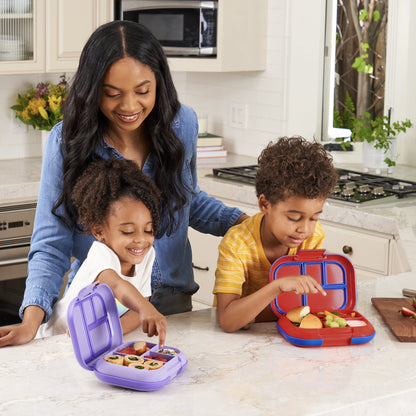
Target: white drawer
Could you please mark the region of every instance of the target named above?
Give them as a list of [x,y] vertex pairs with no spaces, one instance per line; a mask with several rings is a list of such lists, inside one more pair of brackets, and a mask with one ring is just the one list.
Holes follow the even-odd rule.
[[386,275],[388,274],[390,239],[388,235],[374,233],[360,229],[355,230],[342,225],[333,225],[321,220],[326,236],[322,247],[331,252],[346,255],[357,268],[376,273]]

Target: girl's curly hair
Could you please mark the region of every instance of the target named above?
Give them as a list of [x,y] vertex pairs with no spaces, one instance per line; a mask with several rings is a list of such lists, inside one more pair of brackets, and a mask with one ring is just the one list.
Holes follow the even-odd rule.
[[331,195],[338,179],[338,175],[332,163],[332,158],[325,150],[322,145],[316,142],[310,142],[299,136],[279,138],[275,143],[271,142],[261,153],[258,159],[259,167],[256,176],[256,193],[258,198],[262,193],[272,204],[294,196],[300,196],[308,199],[327,198]]
[[160,225],[159,202],[160,192],[150,178],[144,174],[136,164],[130,160],[114,159],[104,159],[90,163],[79,178],[76,183],[73,190],[71,199],[74,206],[77,210],[79,215],[79,221],[85,233],[91,232],[91,224],[103,224],[110,210],[112,203],[119,200],[124,197],[130,197],[144,203],[151,213],[153,229],[154,234],[156,235]]

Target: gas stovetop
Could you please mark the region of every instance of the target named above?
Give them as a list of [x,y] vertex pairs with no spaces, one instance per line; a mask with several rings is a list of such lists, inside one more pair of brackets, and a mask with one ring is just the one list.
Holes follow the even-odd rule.
[[[375,175],[342,169],[337,169],[339,180],[330,199],[349,204],[366,204],[372,202],[378,203],[416,195],[416,182]],[[258,165],[250,165],[237,167],[213,169],[214,176],[224,179],[254,185]]]

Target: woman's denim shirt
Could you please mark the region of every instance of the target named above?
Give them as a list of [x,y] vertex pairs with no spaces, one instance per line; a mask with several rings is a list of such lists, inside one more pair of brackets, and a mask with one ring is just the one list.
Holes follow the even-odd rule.
[[[43,162],[37,207],[29,257],[28,274],[23,302],[20,311],[21,318],[25,308],[30,305],[37,305],[45,311],[45,321],[49,320],[53,305],[58,298],[65,273],[71,268],[72,270],[68,276],[68,286],[80,265],[86,257],[94,237],[73,230],[56,217],[51,211],[62,190],[62,168],[64,152],[64,145],[62,137],[62,122],[52,129],[47,141]],[[191,191],[187,194],[188,200],[177,228],[169,237],[165,235],[155,241],[156,258],[152,274],[152,289],[161,286],[169,286],[190,294],[196,293],[198,287],[193,278],[191,247],[187,236],[188,225],[201,232],[221,236],[234,224],[242,212],[236,208],[231,208],[200,190],[197,184],[196,159],[196,146],[198,126],[195,112],[189,107],[182,105],[173,123],[174,130],[183,143],[185,150],[185,160],[182,173],[184,182]],[[105,143],[103,151],[99,156],[103,158],[115,157],[124,158],[115,149]],[[142,171],[153,179],[156,172],[149,156]],[[59,206],[58,213],[64,215],[63,207]],[[76,258],[71,266],[71,257]]]

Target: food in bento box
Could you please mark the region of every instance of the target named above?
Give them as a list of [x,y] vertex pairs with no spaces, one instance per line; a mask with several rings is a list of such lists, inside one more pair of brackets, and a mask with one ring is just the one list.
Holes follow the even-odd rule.
[[308,314],[310,313],[310,307],[308,306],[300,306],[290,310],[286,313],[286,317],[293,323],[301,323],[302,319]]
[[148,368],[143,364],[145,363],[136,364],[138,363],[131,363],[133,364],[129,364],[128,367],[129,367],[141,370],[148,370]]
[[119,365],[123,365],[123,356],[115,354],[114,355],[106,356],[104,358],[105,361],[115,364]]
[[361,320],[347,320],[347,325],[350,327],[362,327],[367,325],[367,323]]
[[147,343],[143,341],[137,341],[133,346],[136,352],[136,354],[140,355],[146,352],[147,350]]
[[167,355],[174,356],[178,355],[178,352],[176,350],[168,348],[162,348],[164,349],[160,349],[156,352],[161,353]]
[[126,348],[125,348],[119,351],[121,353],[130,355],[134,355],[136,354],[136,350],[132,347],[128,347]]
[[322,321],[316,316],[310,313],[309,312],[301,321],[299,327],[301,328],[314,329],[318,329],[323,327]]
[[332,314],[327,314],[329,315],[326,315],[325,325],[331,328],[341,327],[345,327],[347,325],[347,321],[343,318]]
[[135,364],[141,364],[144,362],[144,358],[141,357],[137,355],[126,355],[128,356],[124,356],[123,364],[128,366],[128,365],[132,363]]
[[145,361],[144,364],[146,368],[150,370],[154,370],[159,368],[163,366],[163,363],[158,361],[152,360],[148,361]]

